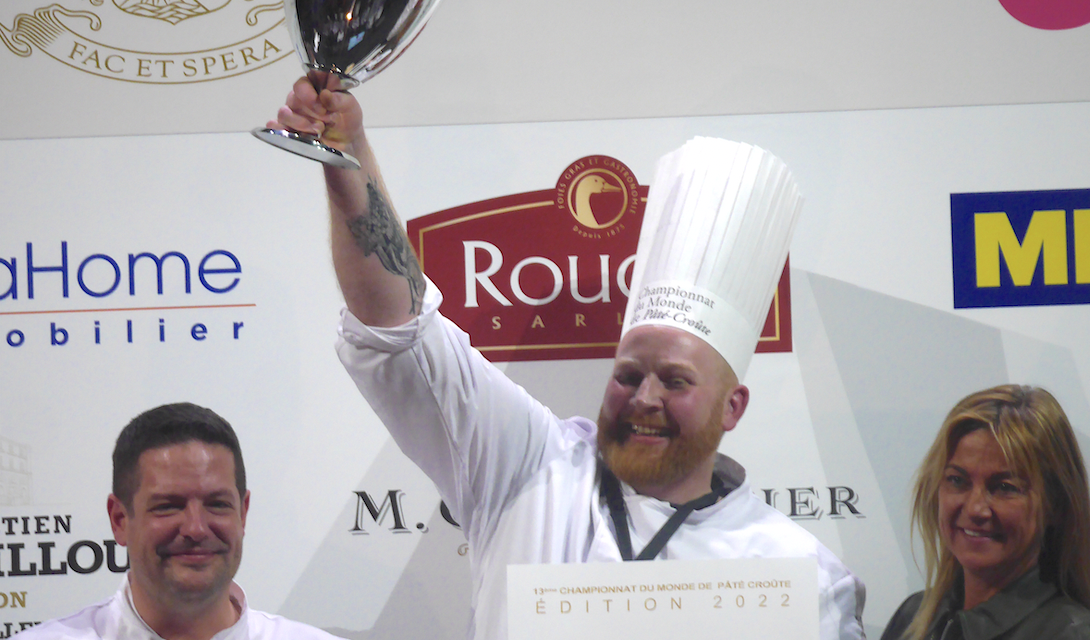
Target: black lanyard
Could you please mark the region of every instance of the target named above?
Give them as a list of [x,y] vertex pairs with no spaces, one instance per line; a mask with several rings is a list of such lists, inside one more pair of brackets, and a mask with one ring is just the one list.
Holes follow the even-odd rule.
[[623,561],[630,561],[634,559],[638,561],[654,559],[661,551],[667,542],[692,512],[714,504],[722,497],[728,494],[729,490],[718,476],[712,474],[712,492],[681,505],[674,505],[675,511],[663,526],[653,537],[637,557],[633,558],[632,543],[627,521],[627,515],[622,492],[618,480],[610,470],[600,463],[601,475],[600,488],[606,499],[610,514],[616,533],[618,547]]

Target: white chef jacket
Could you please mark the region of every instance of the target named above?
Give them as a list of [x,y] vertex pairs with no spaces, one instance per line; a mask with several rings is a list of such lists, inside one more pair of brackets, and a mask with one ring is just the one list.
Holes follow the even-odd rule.
[[[479,640],[501,640],[507,637],[506,565],[621,560],[607,506],[598,494],[596,424],[584,418],[560,419],[471,348],[468,336],[436,311],[443,298],[429,281],[422,314],[399,328],[366,327],[346,310],[343,314],[337,350],[344,366],[404,453],[428,474],[468,538],[473,582],[473,613],[469,637]],[[815,557],[818,562],[821,639],[863,638],[860,619],[865,593],[864,584],[812,535],[753,494],[740,464],[720,455],[715,472],[734,490],[716,504],[692,513],[670,539],[658,558],[675,559],[758,557]],[[642,495],[622,484],[634,552],[638,554],[674,511],[670,504]]]
[[[127,573],[117,592],[110,598],[66,617],[45,622],[14,634],[20,640],[163,640],[142,619],[133,605]],[[338,640],[337,638],[317,628],[281,617],[248,608],[245,595],[240,586],[232,582],[229,593],[231,598],[241,612],[238,622],[216,634],[212,640]]]

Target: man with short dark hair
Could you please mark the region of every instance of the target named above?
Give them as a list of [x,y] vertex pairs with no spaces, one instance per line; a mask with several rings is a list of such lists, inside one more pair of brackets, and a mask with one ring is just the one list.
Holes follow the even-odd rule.
[[107,499],[107,509],[116,541],[128,549],[130,568],[115,596],[67,617],[50,621],[19,633],[21,639],[54,638],[129,640],[294,640],[333,640],[333,636],[307,625],[248,608],[243,590],[232,581],[241,561],[244,530],[250,500],[240,446],[231,425],[213,411],[187,402],[156,407],[134,418],[119,435],[113,455],[113,492]]

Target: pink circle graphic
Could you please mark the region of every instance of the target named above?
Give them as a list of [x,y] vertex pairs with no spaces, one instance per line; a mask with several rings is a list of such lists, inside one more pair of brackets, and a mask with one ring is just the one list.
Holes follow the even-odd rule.
[[1035,28],[1049,30],[1059,30],[1075,28],[1090,23],[1090,1],[1084,0],[998,0],[1009,14],[1022,23]]

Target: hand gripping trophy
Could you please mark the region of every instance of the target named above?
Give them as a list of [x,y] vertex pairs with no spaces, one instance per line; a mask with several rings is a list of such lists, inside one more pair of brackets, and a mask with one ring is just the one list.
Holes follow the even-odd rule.
[[[312,82],[317,83],[327,74],[326,87],[335,90],[348,90],[371,78],[396,59],[419,34],[440,0],[284,0],[287,26],[294,46]],[[340,168],[358,169],[360,165],[356,158],[324,144],[314,136],[274,128],[257,128],[251,131],[256,137],[285,150]]]

